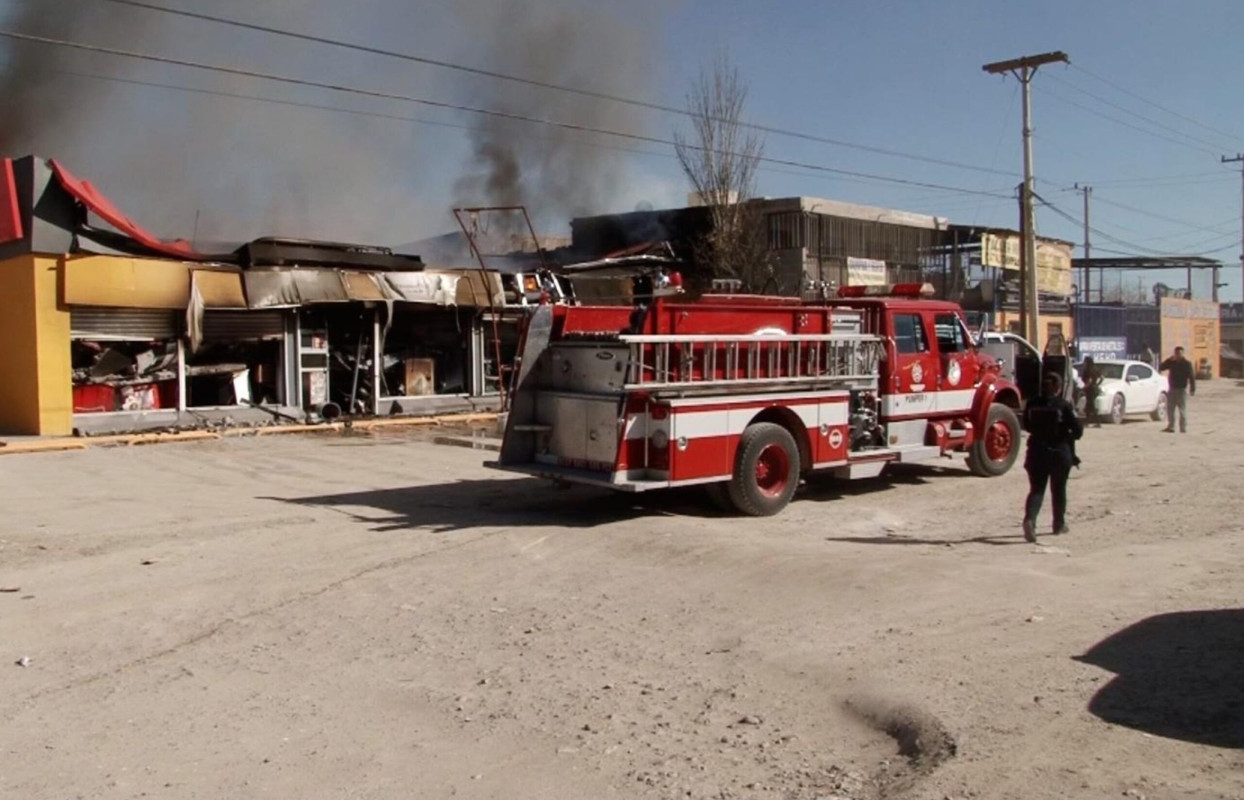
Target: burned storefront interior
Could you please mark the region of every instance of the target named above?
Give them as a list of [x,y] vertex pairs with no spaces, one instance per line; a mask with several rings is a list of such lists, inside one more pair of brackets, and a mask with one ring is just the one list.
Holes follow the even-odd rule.
[[0,160],[0,213],[9,223],[0,230],[1,333],[18,342],[19,357],[0,367],[0,428],[9,433],[64,434],[317,420],[344,414],[419,414],[495,407],[499,388],[493,320],[507,317],[500,277],[487,270],[429,270],[418,256],[398,255],[383,247],[271,239],[201,253],[184,241],[161,241],[135,224],[88,183],[79,180],[53,160]]

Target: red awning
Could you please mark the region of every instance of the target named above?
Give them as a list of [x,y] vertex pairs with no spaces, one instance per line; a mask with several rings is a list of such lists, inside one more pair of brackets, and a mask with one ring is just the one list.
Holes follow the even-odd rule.
[[0,244],[21,240],[24,236],[16,183],[12,159],[0,159]]
[[169,257],[188,260],[200,260],[204,258],[194,250],[189,243],[183,240],[168,242],[159,239],[136,224],[115,206],[88,181],[79,180],[55,160],[48,161],[62,187],[99,217],[122,233],[151,250]]

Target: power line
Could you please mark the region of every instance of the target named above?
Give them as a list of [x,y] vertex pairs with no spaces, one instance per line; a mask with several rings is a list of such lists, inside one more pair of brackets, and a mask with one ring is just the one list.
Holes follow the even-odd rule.
[[[366,53],[528,86],[614,102],[635,107],[688,117],[694,116],[685,109],[615,94],[538,80],[423,56],[304,33],[197,12],[167,7],[138,0],[100,0],[105,2],[209,22],[262,33]],[[740,122],[738,126],[769,134],[782,136],[952,168],[1004,175],[1012,173],[949,160],[924,156],[761,124]]]
[[[1095,234],[1125,247],[1133,248],[1131,252],[1122,254],[1127,255],[1134,255],[1138,252],[1142,252],[1157,256],[1169,256],[1173,254],[1168,251],[1162,251],[1140,245],[1109,234],[1093,226],[1089,226],[1089,230]],[[1034,193],[1041,204],[1068,222],[1083,228],[1083,220],[1065,211]],[[1220,248],[1216,250],[1204,251],[1199,249],[1204,246],[1220,240],[1224,237],[1220,235],[1212,239],[1187,247],[1185,251],[1199,252],[1201,254],[1211,254],[1227,248]],[[1105,250],[1105,248],[1095,247],[1099,250]],[[1226,235],[1234,237],[1234,233]],[[1233,246],[1228,244],[1228,248]]]
[[1099,201],[1134,213],[1160,220],[1184,226],[1193,229],[1203,231],[1221,236],[1222,232],[1209,227],[1199,225],[1186,221],[1151,212],[1121,203],[1102,198],[1098,198]]
[[[487,130],[479,126],[441,121],[409,116],[298,101],[287,100],[258,95],[142,80],[70,70],[55,70],[59,74],[79,78],[116,83],[138,87],[161,89],[223,98],[244,100],[276,105],[323,111],[445,128],[478,132]],[[676,159],[675,153],[630,148],[617,145],[526,133],[514,133],[518,138],[567,144],[572,146],[606,150],[664,159]],[[767,173],[826,179],[826,175],[822,173],[760,165],[759,170]],[[916,202],[920,202],[945,195],[961,196],[961,190],[932,190],[921,195]],[[834,180],[872,185],[876,181],[835,176]],[[14,70],[0,70],[0,74],[14,75]]]
[[[59,74],[74,77],[147,88],[154,88],[223,98],[253,101],[268,104],[331,112],[461,130],[474,131],[486,130],[479,126],[435,120],[410,116],[283,99],[245,93],[186,86],[177,84],[142,80],[70,70],[55,70]],[[661,158],[675,158],[673,154],[600,143],[528,134],[514,134],[522,138],[571,144],[586,147]],[[13,70],[0,70],[0,74],[14,74]]]
[[[540,118],[512,112],[481,108],[344,85],[318,82],[312,80],[137,52],[0,30],[0,36],[16,40],[208,71],[375,98],[409,103],[502,119],[514,122],[524,122],[579,132],[609,136],[676,147],[676,142],[658,137],[606,129],[575,123]],[[848,170],[784,159],[761,156],[759,162],[874,181],[942,190],[947,192],[990,196],[990,192]],[[706,148],[688,145],[700,151]]]
[[1162,129],[1196,142],[1207,145],[1212,148],[1220,146],[1218,144],[1184,132],[1174,127],[1137,113],[1123,106],[1075,85],[1070,82],[1054,76],[1052,80],[1086,96],[1117,110]]
[[[1080,228],[1084,227],[1082,220],[1056,206],[1034,192],[1034,196],[1038,199],[1041,204],[1068,222]],[[1134,252],[1138,250],[1157,254],[1157,251],[1152,250],[1119,238],[1089,225],[1088,230],[1097,235],[1122,245],[1134,248]]]
[[1106,78],[1100,76],[1077,64],[1072,64],[1071,67],[1121,92],[1162,111],[1184,120],[1204,129],[1237,141],[1244,141],[1239,135],[1226,132],[1200,122],[1179,112],[1174,111],[1145,98]]
[[1151,176],[1099,181],[1095,181],[1093,185],[1127,185],[1152,183],[1157,184],[1165,184],[1180,181],[1196,182],[1191,179],[1215,177],[1219,180],[1234,180],[1234,176],[1224,176],[1221,170],[1195,173],[1187,173],[1179,175]]
[[[1003,117],[1003,123],[1000,127],[990,163],[991,169],[996,165],[1001,146],[1007,131],[1015,104],[1020,94],[1020,86],[1017,82],[1014,88],[1006,111]],[[984,206],[984,200],[980,200],[973,212],[972,225],[976,223]]]
[[1147,135],[1167,141],[1171,143],[1213,155],[1217,155],[1217,151],[1180,141],[1168,136],[1137,126],[1125,121],[1045,89],[1038,87],[1039,91],[1046,95],[1099,117]]

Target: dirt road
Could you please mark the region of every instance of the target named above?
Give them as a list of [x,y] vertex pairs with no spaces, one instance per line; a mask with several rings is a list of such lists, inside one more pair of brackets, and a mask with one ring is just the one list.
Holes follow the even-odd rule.
[[696,491],[636,498],[580,489],[562,491],[483,469],[486,452],[380,435],[251,439],[0,458],[0,797],[559,798],[1244,798],[1244,458],[1243,389],[1218,380],[1193,399],[1190,435],[1162,434],[1157,423],[1139,422],[1089,431],[1071,487],[1072,534],[1026,545],[1018,529],[1023,471],[992,480],[971,477],[960,463],[907,469],[868,484],[809,486],[782,516],[759,521],[718,516]]

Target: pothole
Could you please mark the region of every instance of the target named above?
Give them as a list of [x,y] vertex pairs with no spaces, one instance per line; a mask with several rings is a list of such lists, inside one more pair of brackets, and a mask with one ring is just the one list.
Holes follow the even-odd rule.
[[912,704],[891,701],[884,698],[864,696],[846,699],[843,704],[846,710],[870,726],[894,739],[904,763],[882,762],[874,779],[880,795],[884,797],[934,771],[938,766],[957,754],[957,743],[945,726],[932,714]]

